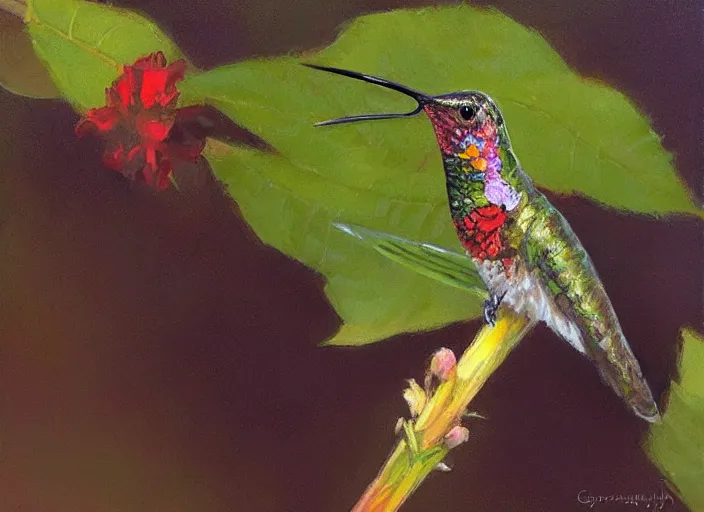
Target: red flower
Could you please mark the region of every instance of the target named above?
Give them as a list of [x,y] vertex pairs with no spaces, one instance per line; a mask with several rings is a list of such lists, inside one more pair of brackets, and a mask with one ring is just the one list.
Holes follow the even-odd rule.
[[133,65],[124,67],[124,72],[106,91],[106,106],[88,110],[75,128],[79,138],[89,132],[98,132],[108,140],[103,159],[107,166],[134,180],[141,180],[159,190],[167,188],[172,170],[172,159],[196,160],[204,147],[205,139],[192,137],[177,141],[169,138],[172,129],[184,112],[189,109],[175,109],[179,93],[174,85],[184,77],[186,62],[179,60],[168,65],[162,52],[156,52],[137,60]]
[[507,218],[505,211],[500,207],[492,205],[474,209],[466,216],[455,223],[461,241],[466,250],[475,258],[483,259],[495,259],[504,249],[504,244],[501,238],[501,229]]

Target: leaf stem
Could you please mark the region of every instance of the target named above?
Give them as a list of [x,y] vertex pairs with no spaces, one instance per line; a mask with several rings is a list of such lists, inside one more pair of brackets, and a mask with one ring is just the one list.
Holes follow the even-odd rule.
[[535,323],[522,316],[503,308],[495,327],[484,326],[458,361],[455,376],[439,385],[415,422],[407,420],[404,426],[405,438],[399,441],[379,473],[353,508],[351,512],[388,512],[397,510],[420,485],[428,474],[440,463],[450,450],[445,442],[445,436],[455,427],[459,425],[468,405],[488,379]]
[[20,18],[20,19],[24,19],[25,14],[27,9],[27,6],[25,2],[21,0],[0,0],[0,9]]

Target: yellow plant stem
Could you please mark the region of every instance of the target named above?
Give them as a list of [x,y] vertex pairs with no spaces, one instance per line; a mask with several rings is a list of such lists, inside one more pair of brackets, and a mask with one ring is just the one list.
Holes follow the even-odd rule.
[[[432,470],[436,468],[450,450],[443,440],[453,427],[459,425],[468,405],[488,379],[534,324],[525,317],[502,307],[495,327],[484,326],[457,363],[455,375],[439,385],[418,418],[414,422],[408,421],[403,425],[407,436],[399,441],[382,469],[351,512],[387,512],[397,510],[410,496]],[[409,444],[409,436],[413,436]]]

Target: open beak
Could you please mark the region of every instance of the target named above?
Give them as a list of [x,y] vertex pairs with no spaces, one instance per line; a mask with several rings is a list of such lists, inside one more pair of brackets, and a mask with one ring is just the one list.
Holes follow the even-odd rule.
[[431,101],[431,97],[427,95],[391,81],[369,75],[347,70],[310,64],[302,64],[308,67],[345,76],[374,84],[400,92],[412,98],[418,102],[418,106],[412,111],[404,113],[372,114],[345,117],[316,123],[315,126],[324,126],[359,121],[400,118],[413,116],[419,113],[423,110],[423,106]]

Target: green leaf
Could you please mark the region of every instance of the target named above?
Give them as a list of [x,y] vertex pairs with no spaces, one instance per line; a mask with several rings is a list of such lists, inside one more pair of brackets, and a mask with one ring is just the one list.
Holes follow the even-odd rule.
[[660,424],[656,424],[651,427],[645,448],[649,456],[668,480],[669,484],[691,510],[704,510],[704,448],[704,356],[704,337],[690,330],[684,330],[682,334],[684,343],[680,361],[680,380],[671,384],[668,407]]
[[121,73],[125,64],[130,64],[140,57],[161,49],[169,62],[182,57],[176,45],[150,21],[130,11],[81,0],[30,0],[28,5],[27,25],[35,50],[49,68],[55,83],[63,96],[80,109],[104,105],[104,91]]
[[466,255],[429,244],[411,241],[397,236],[375,231],[359,226],[352,226],[335,222],[334,226],[343,232],[360,240],[386,257],[416,272],[448,285],[471,292],[484,299],[488,298],[486,287],[478,273],[474,264],[468,259]]
[[36,98],[53,98],[61,96],[44,65],[35,53],[30,39],[24,28],[24,24],[20,19],[0,11],[0,86],[15,94]]
[[446,222],[444,208],[429,213],[425,204],[383,198],[338,184],[319,173],[298,168],[278,155],[209,141],[206,153],[213,170],[228,187],[245,217],[262,240],[323,273],[327,277],[326,294],[346,324],[328,344],[355,345],[373,342],[404,332],[412,332],[436,328],[480,314],[482,301],[479,297],[430,279],[390,260],[334,227],[331,223],[345,218],[357,222],[365,221],[375,226],[430,235],[432,229],[442,228]]

